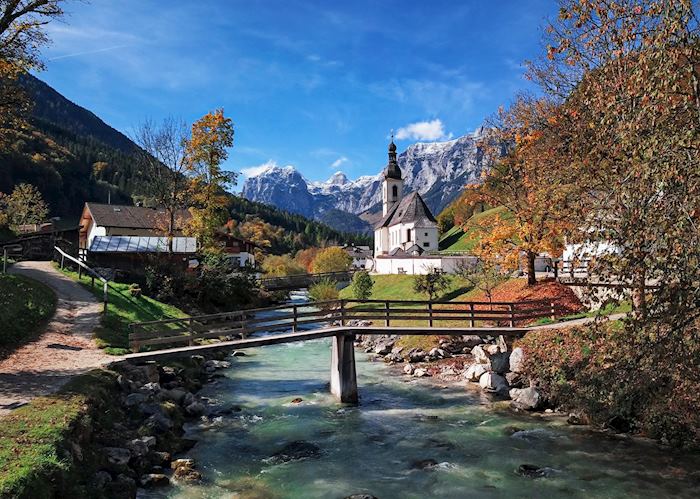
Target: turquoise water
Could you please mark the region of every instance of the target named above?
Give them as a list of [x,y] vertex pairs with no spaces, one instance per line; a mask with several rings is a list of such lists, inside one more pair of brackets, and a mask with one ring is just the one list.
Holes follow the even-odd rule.
[[[358,353],[358,380],[361,399],[360,407],[341,407],[328,393],[330,340],[317,341],[247,350],[248,356],[232,358],[232,367],[200,393],[218,407],[240,406],[241,411],[222,416],[208,423],[192,425],[188,433],[200,442],[186,455],[195,459],[205,479],[203,485],[178,487],[142,495],[146,497],[197,498],[342,498],[350,494],[369,493],[379,498],[465,498],[518,497],[527,498],[700,497],[700,478],[688,476],[700,468],[698,456],[678,455],[651,445],[612,438],[556,422],[548,422],[494,410],[489,400],[461,386],[443,387],[427,380],[394,375],[387,366]],[[275,465],[265,460],[288,443],[301,440],[313,443],[322,451],[318,458]],[[515,472],[524,463],[550,468],[547,478],[524,478]],[[416,469],[416,461],[434,459],[438,464],[430,470]],[[299,405],[290,402],[297,397],[304,399]]]

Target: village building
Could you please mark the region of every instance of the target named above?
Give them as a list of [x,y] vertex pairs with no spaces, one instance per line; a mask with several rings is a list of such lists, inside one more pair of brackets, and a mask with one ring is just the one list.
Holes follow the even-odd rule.
[[342,248],[352,259],[351,269],[365,269],[367,264],[367,260],[371,260],[372,252],[369,246],[357,246],[353,244],[344,246]]
[[[196,257],[199,249],[197,238],[184,235],[184,229],[191,216],[188,210],[179,210],[175,215],[175,223],[172,238],[167,237],[169,215],[166,209],[93,203],[85,203],[80,221],[79,244],[79,254],[82,260],[89,260],[94,266],[113,268],[128,271],[142,271],[144,255],[154,255],[185,267],[192,267],[198,264]],[[224,233],[216,235],[226,256],[231,258],[235,266],[254,265],[254,243]]]

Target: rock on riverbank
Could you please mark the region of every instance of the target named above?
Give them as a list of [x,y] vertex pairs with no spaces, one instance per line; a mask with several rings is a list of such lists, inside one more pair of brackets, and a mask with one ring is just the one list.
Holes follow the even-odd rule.
[[489,337],[483,338],[472,335],[444,338],[440,338],[438,345],[428,350],[402,347],[398,335],[357,335],[356,346],[390,364],[404,364],[403,373],[408,376],[419,377],[434,377],[442,380],[463,381],[499,398],[512,399],[511,406],[517,410],[535,411],[546,407],[547,402],[532,381],[526,378],[523,373],[525,355],[521,347],[510,348],[504,338]]

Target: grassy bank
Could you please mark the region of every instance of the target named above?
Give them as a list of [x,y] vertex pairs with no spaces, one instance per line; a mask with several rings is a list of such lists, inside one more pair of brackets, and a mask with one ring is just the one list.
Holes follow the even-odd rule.
[[0,308],[3,312],[3,326],[0,330],[0,348],[5,349],[16,346],[34,338],[40,333],[45,323],[54,313],[56,306],[56,296],[50,288],[36,281],[17,275],[0,275]]
[[[107,313],[102,318],[101,325],[95,332],[98,345],[110,354],[121,355],[128,352],[128,343],[129,323],[140,322],[182,317],[187,317],[186,313],[175,307],[158,301],[146,296],[131,296],[128,284],[110,282],[108,289],[108,306]],[[66,275],[79,282],[94,294],[101,301],[103,297],[102,284],[98,282],[92,287],[91,278],[84,276],[79,281],[77,272],[62,270]]]
[[[428,300],[426,295],[417,293],[413,290],[414,276],[408,275],[372,275],[373,285],[371,299],[382,300]],[[473,291],[471,285],[464,280],[458,277],[453,277],[449,287],[438,299],[438,301],[464,301],[469,300]],[[352,286],[348,286],[340,291],[340,298],[349,299],[354,298],[353,293]]]
[[470,252],[475,248],[482,235],[482,231],[478,228],[479,224],[487,223],[491,219],[497,216],[507,219],[513,216],[503,207],[498,207],[473,215],[467,222],[464,228],[456,226],[451,229],[441,236],[439,243],[439,250],[447,252]]
[[[29,404],[4,417],[0,426],[0,497],[7,498],[90,497],[86,490],[74,490],[74,484],[81,481],[72,479],[70,475],[94,473],[95,460],[88,455],[89,449],[82,446],[81,435],[88,439],[95,418],[110,418],[115,412],[108,407],[116,392],[115,374],[107,371],[94,371],[74,378],[57,394],[35,399]],[[79,466],[71,466],[75,460],[81,461]]]

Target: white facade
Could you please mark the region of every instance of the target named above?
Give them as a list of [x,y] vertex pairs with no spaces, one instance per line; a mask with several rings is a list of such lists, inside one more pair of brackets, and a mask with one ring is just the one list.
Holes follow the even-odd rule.
[[401,179],[385,178],[382,185],[382,192],[383,208],[382,212],[383,216],[386,216],[390,209],[400,202],[403,196],[403,182]]
[[464,256],[418,256],[414,257],[379,257],[374,259],[374,265],[373,272],[379,274],[396,274],[419,275],[427,274],[434,269],[450,274],[455,273],[459,266],[473,263],[474,257]]

